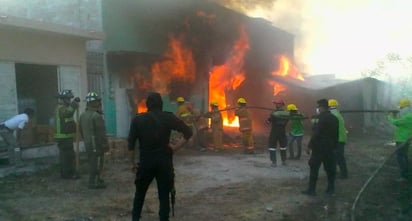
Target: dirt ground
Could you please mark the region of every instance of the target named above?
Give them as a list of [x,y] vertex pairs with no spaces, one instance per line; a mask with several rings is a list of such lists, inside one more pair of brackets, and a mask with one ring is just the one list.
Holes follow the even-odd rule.
[[[201,152],[190,149],[183,149],[175,154],[176,187],[177,191],[175,213],[171,220],[186,221],[292,221],[306,220],[349,221],[352,204],[359,190],[372,172],[395,148],[383,145],[388,139],[376,137],[351,138],[346,149],[349,173],[349,179],[345,180],[338,179],[336,183],[336,194],[330,197],[325,194],[326,182],[325,172],[321,169],[316,197],[309,197],[300,193],[307,187],[309,169],[307,163],[309,156],[304,153],[300,160],[289,160],[286,166],[271,167],[266,146],[266,137],[256,137],[256,154],[243,154],[239,148],[228,148],[220,152]],[[82,160],[81,169],[82,177],[78,180],[60,180],[56,159],[40,159],[33,162],[25,162],[32,167],[43,168],[39,172],[11,175],[0,179],[0,220],[38,221],[71,221],[104,220],[116,221],[131,220],[131,210],[134,192],[134,175],[130,171],[128,162],[125,158],[107,159],[104,176],[108,186],[105,190],[93,190],[87,188],[87,178],[86,161]],[[157,220],[158,201],[155,182],[152,184],[146,197],[142,220],[147,221]],[[304,147],[307,142],[307,137],[304,138]]]

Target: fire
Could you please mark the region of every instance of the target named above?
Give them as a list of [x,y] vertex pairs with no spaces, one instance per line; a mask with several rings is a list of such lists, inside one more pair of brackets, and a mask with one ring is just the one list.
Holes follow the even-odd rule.
[[273,94],[274,96],[278,95],[283,92],[286,91],[287,87],[286,89],[286,86],[280,83],[278,83],[274,81],[269,81],[269,83],[273,88]]
[[192,50],[184,45],[184,37],[180,36],[169,35],[169,43],[167,51],[163,55],[167,60],[160,61],[153,64],[151,69],[152,73],[152,85],[154,90],[162,94],[166,94],[170,92],[169,86],[172,80],[177,80],[184,81],[188,83],[194,82],[195,78],[196,68],[192,53]]
[[[287,56],[283,55],[274,57],[275,61],[279,63],[279,67],[278,70],[272,71],[272,76],[280,76],[298,80],[303,81],[304,81],[304,77],[303,76],[293,64]],[[273,95],[277,95],[282,92],[286,91],[287,87],[284,85],[273,80],[269,80],[269,85],[273,87]]]
[[146,101],[146,99],[143,99],[139,102],[138,103],[136,113],[140,113],[147,112]]
[[[226,97],[240,86],[245,79],[245,73],[243,69],[244,57],[249,48],[249,38],[247,34],[244,26],[241,26],[240,31],[240,37],[235,43],[232,48],[232,52],[228,58],[225,64],[218,66],[214,67],[210,73],[209,82],[209,101],[213,101],[218,103],[220,109],[227,108],[229,103],[231,103],[234,98],[232,97],[229,101]],[[226,112],[222,112],[223,121],[225,126],[234,127],[238,127],[239,125],[238,121],[232,113],[231,116]]]

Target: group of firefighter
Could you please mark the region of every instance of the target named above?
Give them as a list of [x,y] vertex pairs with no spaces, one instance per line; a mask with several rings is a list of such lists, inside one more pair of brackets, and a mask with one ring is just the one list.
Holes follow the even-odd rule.
[[[63,179],[77,179],[80,177],[78,171],[78,157],[76,163],[76,158],[74,148],[74,139],[77,134],[77,146],[78,144],[78,139],[83,138],[85,149],[87,154],[89,177],[88,188],[95,189],[105,188],[106,184],[101,176],[104,162],[104,153],[108,151],[109,147],[102,110],[102,104],[100,96],[94,92],[89,92],[85,98],[86,108],[80,115],[79,110],[80,97],[75,98],[71,90],[63,90],[58,95],[58,104],[55,111],[55,138],[59,150],[60,174]],[[75,123],[75,112],[78,123]]]
[[[207,150],[206,137],[206,133],[209,126],[209,118],[210,120],[210,126],[212,134],[213,145],[212,150],[217,152],[223,150],[223,118],[217,102],[215,101],[210,102],[210,112],[203,113],[190,103],[186,102],[183,97],[177,97],[176,101],[177,103],[177,107],[176,116],[188,125],[192,129],[194,136],[189,142],[189,146],[201,146],[200,150],[203,151]],[[240,98],[236,101],[238,105],[235,109],[235,114],[239,120],[239,130],[242,135],[242,143],[245,153],[254,153],[255,148],[254,145],[254,141],[252,131],[252,122],[251,115],[246,105],[246,98]]]
[[[218,103],[214,101],[210,102],[210,111],[206,113],[202,113],[190,103],[185,101],[184,97],[178,97],[176,100],[178,108],[177,107],[176,116],[185,122],[193,131],[194,135],[190,145],[193,146],[199,145],[202,151],[206,150],[205,138],[209,123],[208,119],[210,119],[210,126],[212,135],[213,145],[210,149],[216,151],[223,150],[223,126],[222,111],[229,111],[233,109],[239,121],[239,130],[242,135],[242,145],[245,153],[254,153],[255,149],[253,135],[251,114],[247,105],[246,99],[242,97],[238,98],[236,108],[220,109]],[[305,133],[303,121],[308,118],[301,114],[295,104],[291,103],[287,105],[282,99],[275,99],[273,102],[275,108],[266,120],[266,124],[271,126],[271,129],[268,144],[268,148],[272,167],[277,167],[277,161],[276,152],[279,150],[282,165],[286,165],[287,155],[287,149],[289,149],[289,160],[299,160],[302,153],[302,140]],[[343,118],[337,108],[339,102],[335,99],[330,99],[328,103],[330,110],[339,119],[339,146],[342,146],[340,152],[338,161],[341,168],[342,177],[347,177],[347,171],[346,162],[343,153],[343,147],[346,142],[346,131]],[[286,128],[288,124],[290,129],[288,138]],[[315,123],[316,119],[312,119],[312,123]],[[294,143],[297,147],[295,152]]]

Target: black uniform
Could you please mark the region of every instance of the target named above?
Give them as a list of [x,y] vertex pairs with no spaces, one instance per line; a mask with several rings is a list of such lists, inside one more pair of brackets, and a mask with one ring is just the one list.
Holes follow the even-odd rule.
[[316,190],[316,184],[318,176],[319,169],[322,163],[327,174],[328,184],[327,190],[326,192],[330,194],[334,194],[334,185],[336,173],[336,158],[334,152],[338,142],[338,133],[339,128],[338,124],[338,120],[330,111],[326,111],[319,114],[317,122],[313,127],[313,133],[311,139],[309,143],[309,147],[312,151],[312,153],[309,161],[310,171],[310,175],[309,186],[306,192],[310,194],[315,194]]
[[269,145],[270,160],[271,160],[273,165],[276,165],[276,155],[277,145],[279,144],[281,152],[281,158],[282,162],[285,162],[286,158],[287,137],[286,132],[286,126],[289,120],[288,115],[289,117],[289,113],[282,109],[278,109],[274,111],[273,111],[267,120],[267,121],[271,123],[271,128],[268,145]]
[[182,133],[187,141],[192,135],[192,130],[183,121],[179,119],[172,113],[168,112],[164,112],[159,109],[155,109],[143,114],[137,115],[132,121],[128,141],[129,150],[133,150],[138,139],[139,144],[140,160],[135,182],[136,188],[132,214],[133,220],[139,220],[146,193],[149,186],[153,179],[156,178],[159,200],[159,214],[160,220],[164,221],[169,220],[170,205],[169,204],[169,194],[172,188],[173,182],[173,153],[169,145],[171,130],[175,130]]

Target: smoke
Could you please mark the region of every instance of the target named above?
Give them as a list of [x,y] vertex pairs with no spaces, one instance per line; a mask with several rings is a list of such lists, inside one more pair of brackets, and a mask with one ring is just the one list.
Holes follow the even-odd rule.
[[262,17],[272,22],[275,26],[283,29],[295,35],[295,60],[301,71],[310,75],[321,74],[335,74],[342,78],[353,79],[361,76],[361,72],[376,66],[376,62],[380,60],[390,53],[394,53],[409,57],[412,53],[412,27],[408,21],[412,20],[412,13],[410,13],[412,2],[407,0],[335,0],[331,1],[319,0],[213,0],[220,4],[243,13],[252,17]]

